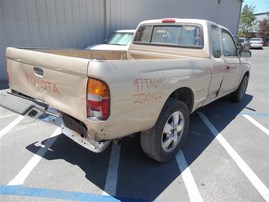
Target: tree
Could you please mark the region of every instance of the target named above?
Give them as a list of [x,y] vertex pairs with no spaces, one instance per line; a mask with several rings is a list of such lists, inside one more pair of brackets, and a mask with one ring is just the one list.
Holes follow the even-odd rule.
[[265,44],[268,45],[269,41],[269,20],[267,19],[265,19],[259,22],[259,23],[257,35],[258,37],[262,38]]
[[245,5],[241,14],[240,18],[239,31],[243,37],[250,38],[254,29],[256,22],[256,18],[254,14],[255,6],[251,6]]

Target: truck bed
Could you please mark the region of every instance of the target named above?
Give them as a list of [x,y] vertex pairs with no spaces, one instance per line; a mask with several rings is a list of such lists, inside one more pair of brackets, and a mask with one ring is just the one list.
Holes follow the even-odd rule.
[[88,59],[108,60],[125,60],[126,58],[126,51],[122,51],[112,50],[114,51],[108,50],[84,50],[66,49],[55,50],[51,49],[42,49],[38,50],[38,48],[36,51],[54,54],[71,57],[83,58]]

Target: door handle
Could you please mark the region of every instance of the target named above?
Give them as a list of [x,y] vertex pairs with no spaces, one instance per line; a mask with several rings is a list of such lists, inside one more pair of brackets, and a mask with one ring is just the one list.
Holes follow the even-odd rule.
[[34,66],[36,67],[33,67],[33,69],[36,75],[41,76],[42,76],[42,78],[44,73],[42,68],[38,67]]

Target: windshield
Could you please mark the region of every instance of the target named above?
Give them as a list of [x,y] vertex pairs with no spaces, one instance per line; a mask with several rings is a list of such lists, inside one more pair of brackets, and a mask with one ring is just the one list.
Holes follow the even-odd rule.
[[244,38],[239,38],[239,42],[242,43],[245,41]]
[[111,34],[105,42],[106,44],[117,45],[127,45],[131,42],[133,35],[133,33],[125,33],[115,32]]

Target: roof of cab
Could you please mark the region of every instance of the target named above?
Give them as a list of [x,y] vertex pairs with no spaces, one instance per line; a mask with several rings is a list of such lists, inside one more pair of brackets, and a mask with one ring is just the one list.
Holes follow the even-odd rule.
[[165,18],[161,19],[155,19],[142,21],[140,24],[156,24],[163,23],[163,21],[167,19],[171,20],[175,20],[176,21],[171,23],[173,24],[174,23],[201,23],[210,22],[207,20],[197,19],[193,19],[177,18]]
[[148,20],[142,21],[139,25],[139,26],[143,24],[170,24],[181,23],[188,23],[197,24],[206,25],[208,24],[215,25],[228,30],[227,28],[216,23],[212,21],[200,19],[196,19],[180,18],[164,18],[162,19],[158,19]]

